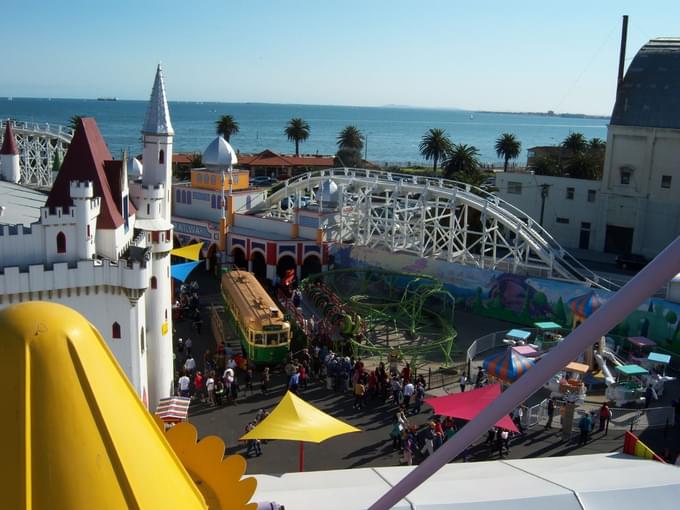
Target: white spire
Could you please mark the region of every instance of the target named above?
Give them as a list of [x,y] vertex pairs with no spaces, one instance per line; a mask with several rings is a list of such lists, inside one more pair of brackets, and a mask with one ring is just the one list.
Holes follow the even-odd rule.
[[156,135],[174,135],[174,131],[171,124],[170,116],[166,98],[164,83],[161,65],[159,63],[157,70],[142,131],[143,134]]

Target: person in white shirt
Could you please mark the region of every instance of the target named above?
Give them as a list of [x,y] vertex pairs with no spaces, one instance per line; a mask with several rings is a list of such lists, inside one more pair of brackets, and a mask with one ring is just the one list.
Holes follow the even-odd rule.
[[464,372],[461,376],[459,384],[460,384],[461,392],[464,392],[467,382],[467,378]]
[[411,382],[407,382],[403,388],[403,405],[408,412],[411,397],[415,394],[415,387]]
[[184,397],[189,397],[190,395],[189,388],[190,384],[190,380],[186,373],[185,373],[178,379],[179,389],[180,395]]
[[191,338],[187,338],[184,343],[184,346],[186,350],[187,354],[187,355],[191,355],[192,343],[193,345]]
[[208,395],[208,401],[210,406],[215,406],[215,382],[214,377],[211,372],[206,382],[206,388]]
[[189,373],[190,375],[196,368],[196,363],[192,356],[189,356],[185,362],[184,367],[185,371]]

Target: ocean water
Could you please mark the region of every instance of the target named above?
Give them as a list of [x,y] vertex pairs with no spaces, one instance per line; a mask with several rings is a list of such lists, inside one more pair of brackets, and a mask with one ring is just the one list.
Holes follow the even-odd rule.
[[[526,150],[533,146],[558,144],[571,132],[582,132],[588,139],[596,137],[606,140],[607,119],[573,118],[524,114],[483,113],[466,111],[388,107],[359,107],[242,103],[170,102],[169,106],[175,134],[175,152],[202,152],[215,136],[215,122],[220,115],[231,114],[240,125],[240,132],[230,140],[235,149],[249,154],[267,149],[285,153],[294,153],[294,145],[286,139],[284,128],[291,117],[303,117],[311,127],[310,139],[301,144],[301,153],[333,154],[336,149],[336,139],[340,130],[350,124],[357,126],[367,137],[366,158],[377,162],[403,163],[424,163],[417,147],[423,135],[429,128],[444,128],[454,143],[464,143],[476,146],[484,163],[495,163],[499,161],[494,149],[495,140],[504,132],[514,133],[522,144],[522,155],[515,161],[522,166],[526,161]],[[12,118],[23,121],[66,125],[72,115],[94,116],[113,155],[118,156],[126,147],[132,154],[141,153],[141,130],[147,101],[108,101],[64,99],[0,98],[0,118]]]

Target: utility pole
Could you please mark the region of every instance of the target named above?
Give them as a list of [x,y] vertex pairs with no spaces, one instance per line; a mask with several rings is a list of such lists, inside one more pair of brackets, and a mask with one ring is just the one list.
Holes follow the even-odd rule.
[[617,90],[623,81],[624,75],[625,60],[627,37],[628,19],[628,15],[624,15],[622,22],[622,28],[619,59],[619,64],[617,78]]
[[541,204],[540,219],[539,223],[542,227],[543,225],[544,213],[545,201],[548,196],[549,192],[549,187],[552,185],[546,184],[542,184],[541,187]]

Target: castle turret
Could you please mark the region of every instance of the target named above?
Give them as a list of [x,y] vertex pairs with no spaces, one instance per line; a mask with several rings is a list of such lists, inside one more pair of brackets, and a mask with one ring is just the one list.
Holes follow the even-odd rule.
[[4,180],[15,183],[18,183],[20,179],[19,153],[16,141],[13,133],[10,120],[7,120],[2,146],[0,149],[0,174]]
[[79,259],[91,259],[95,254],[95,239],[96,223],[100,210],[100,200],[94,198],[94,190],[92,181],[71,181],[70,186],[70,196],[73,202],[73,207],[75,211],[76,224],[74,237],[76,244],[76,254]]
[[154,410],[159,399],[171,395],[173,390],[172,313],[170,263],[173,235],[170,200],[172,176],[171,172],[173,132],[166,98],[162,70],[159,64],[157,71],[142,131],[143,137],[143,159],[144,169],[141,180],[131,183],[130,192],[137,209],[135,227],[146,232],[152,252],[152,274],[146,302],[147,363],[149,386],[149,407]]

